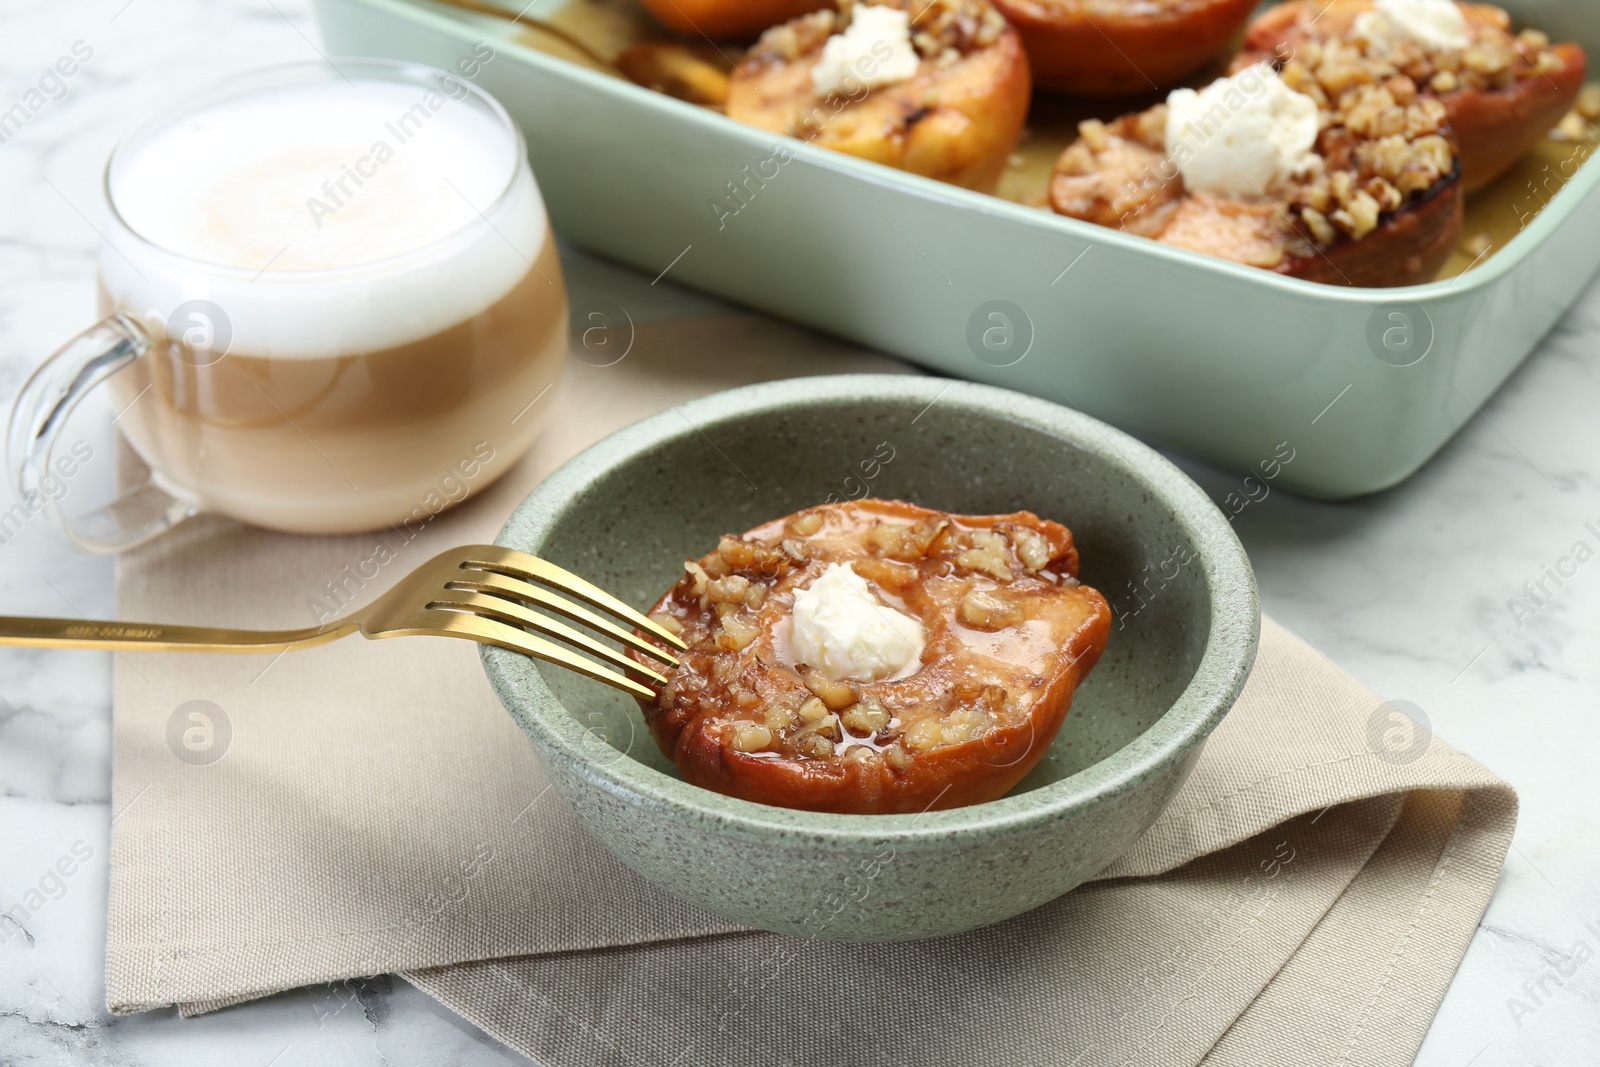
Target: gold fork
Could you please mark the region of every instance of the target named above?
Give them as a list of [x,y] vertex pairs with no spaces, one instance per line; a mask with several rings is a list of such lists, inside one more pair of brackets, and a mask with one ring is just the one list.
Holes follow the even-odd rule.
[[[366,607],[316,627],[273,631],[76,619],[0,616],[0,644],[62,648],[259,653],[320,645],[357,631],[369,639],[419,635],[456,637],[497,646],[548,661],[647,700],[656,693],[629,674],[662,686],[668,679],[656,669],[530,607],[535,606],[554,612],[655,659],[661,666],[674,667],[679,662],[673,653],[592,611],[599,608],[677,650],[687,647],[680,638],[594,584],[535,556],[495,545],[470,545],[448,550],[423,564]],[[538,635],[555,638],[588,653],[593,659]]]

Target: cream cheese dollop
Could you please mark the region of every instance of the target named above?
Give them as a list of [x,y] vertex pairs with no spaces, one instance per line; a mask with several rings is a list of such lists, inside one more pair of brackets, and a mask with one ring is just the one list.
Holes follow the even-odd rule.
[[906,11],[885,6],[859,4],[854,7],[850,23],[842,34],[831,35],[824,44],[820,58],[812,70],[813,87],[820,96],[844,90],[848,94],[898,83],[913,78],[920,66],[920,58],[912,42],[909,17]]
[[1471,42],[1472,37],[1465,14],[1454,0],[1375,0],[1373,12],[1363,14],[1357,21],[1357,28],[1369,37],[1392,35],[1408,38],[1427,49],[1465,49]]
[[1242,197],[1259,197],[1315,165],[1317,158],[1312,150],[1319,132],[1318,109],[1314,99],[1289,88],[1265,62],[1216,81],[1200,90],[1180,89],[1169,94],[1165,136],[1166,153],[1180,171],[1188,190]]
[[861,576],[847,564],[830,564],[811,585],[794,593],[790,650],[796,662],[806,664],[834,681],[877,681],[899,674],[920,659],[927,638],[920,621],[884,603]]

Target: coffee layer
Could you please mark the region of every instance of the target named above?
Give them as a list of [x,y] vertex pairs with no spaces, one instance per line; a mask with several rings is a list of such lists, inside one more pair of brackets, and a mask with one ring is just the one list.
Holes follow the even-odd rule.
[[164,483],[199,497],[204,506],[264,527],[311,533],[344,533],[421,520],[494,480],[530,446],[551,398],[528,407],[561,373],[566,349],[566,302],[554,240],[547,239],[533,262],[498,300],[430,335],[394,346],[324,358],[285,359],[251,353],[236,342],[226,357],[202,367],[180,343],[162,343],[108,383],[126,437]]

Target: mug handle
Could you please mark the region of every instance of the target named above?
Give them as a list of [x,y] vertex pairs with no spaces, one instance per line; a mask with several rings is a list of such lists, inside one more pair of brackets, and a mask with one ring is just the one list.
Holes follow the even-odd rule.
[[49,487],[60,482],[49,467],[57,440],[71,413],[89,391],[151,350],[153,342],[147,331],[129,315],[116,313],[83,331],[56,351],[35,370],[20,390],[10,416],[7,438],[7,464],[17,496],[32,513],[47,507],[77,549],[99,553],[119,552],[149,540],[199,511],[198,501],[169,492],[148,478],[109,504],[71,518],[61,507],[61,495]]

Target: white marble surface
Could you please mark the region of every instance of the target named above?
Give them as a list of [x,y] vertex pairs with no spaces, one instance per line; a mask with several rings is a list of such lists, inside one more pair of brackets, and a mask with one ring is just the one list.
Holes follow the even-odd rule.
[[[1600,657],[1600,564],[1583,567],[1545,608],[1518,628],[1505,603],[1578,541],[1600,514],[1600,290],[1595,288],[1494,400],[1425,471],[1396,491],[1350,505],[1315,504],[1277,493],[1245,510],[1236,524],[1256,566],[1269,611],[1377,691],[1422,706],[1438,732],[1518,785],[1524,802],[1516,840],[1497,893],[1417,1061],[1427,1067],[1600,1063]],[[0,1064],[491,1064],[524,1062],[398,979],[375,983],[355,997],[308,989],[190,1021],[169,1011],[113,1020],[104,1010],[102,975],[109,811],[109,654],[0,650],[0,910],[47,890],[24,935],[0,920]],[[0,7],[0,111],[11,105],[76,41],[93,48],[92,59],[0,149],[0,393],[10,396],[32,365],[67,334],[91,320],[100,168],[111,144],[135,119],[196,86],[244,67],[316,56],[317,33],[304,0],[6,0]],[[13,614],[110,614],[111,562],[75,555],[37,519],[0,547],[0,610]],[[591,260],[568,261],[573,289],[657,314],[681,313],[703,302]],[[89,501],[110,482],[109,411],[88,410],[76,428],[96,452],[70,491]],[[1236,486],[1232,478],[1191,464],[1188,468],[1219,501]],[[47,872],[76,849],[73,875],[54,881]]]

